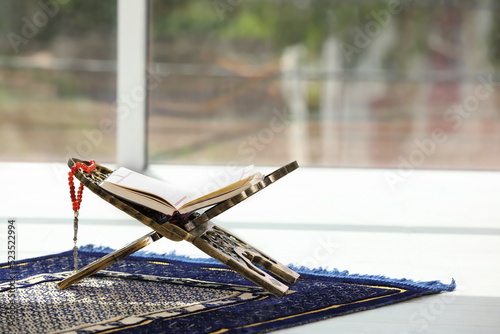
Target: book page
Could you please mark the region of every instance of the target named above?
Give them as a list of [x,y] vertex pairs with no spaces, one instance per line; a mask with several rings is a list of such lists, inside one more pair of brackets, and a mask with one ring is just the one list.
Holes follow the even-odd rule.
[[175,209],[185,213],[188,210],[194,210],[217,203],[246,189],[259,178],[262,179],[262,174],[258,173],[249,176],[249,172],[253,169],[253,165],[243,169],[240,168],[211,175],[211,178],[206,178],[202,181],[197,179],[198,183],[195,186],[191,179],[186,180],[187,184],[191,183],[193,185],[186,190],[180,187],[170,183],[149,177],[122,167],[115,171],[104,181],[100,184],[102,188],[116,195],[165,213],[170,215]]
[[187,180],[183,180],[182,186],[189,189],[189,200],[182,204],[186,204],[206,196],[214,195],[222,189],[228,186],[252,176],[255,172],[253,171],[254,167],[253,164],[245,167],[233,167],[231,168],[227,167],[209,171],[195,175]]
[[211,199],[217,198],[218,197],[222,197],[221,201],[227,198],[226,194],[230,194],[235,195],[234,192],[240,190],[242,191],[247,188],[251,186],[256,181],[262,180],[262,174],[256,173],[244,179],[240,179],[224,187],[214,191],[201,197],[195,199],[185,204],[184,206],[189,206],[196,205],[196,203],[202,203]]
[[[103,183],[107,182],[126,189],[131,189],[136,192],[149,193],[149,197],[161,197],[172,206],[176,208],[180,207],[189,198],[185,191],[174,185],[163,181],[146,176],[123,167],[121,167],[113,172]],[[102,187],[106,189],[105,185]]]

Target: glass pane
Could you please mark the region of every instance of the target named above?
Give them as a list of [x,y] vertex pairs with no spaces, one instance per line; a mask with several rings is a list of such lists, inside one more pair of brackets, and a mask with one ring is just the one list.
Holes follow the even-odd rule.
[[44,0],[38,1],[18,0],[14,1],[0,0],[0,128],[0,159],[4,161],[44,161],[65,162],[68,156],[76,156],[86,159],[94,158],[101,161],[114,161],[116,143],[115,136],[116,118],[115,114],[116,82],[116,1],[88,1]]
[[323,1],[317,0],[175,1],[153,0],[152,5],[151,54],[154,63],[168,73],[150,93],[149,136],[149,158],[151,162],[198,164],[249,164],[280,165],[294,159],[304,166],[369,167],[471,169],[500,169],[500,117],[497,106],[499,99],[497,84],[500,59],[500,7],[495,1]]

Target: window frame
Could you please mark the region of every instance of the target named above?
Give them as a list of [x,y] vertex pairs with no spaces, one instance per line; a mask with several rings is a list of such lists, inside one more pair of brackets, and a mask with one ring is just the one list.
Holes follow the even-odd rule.
[[118,44],[117,51],[117,159],[117,165],[140,171],[145,170],[148,164],[147,153],[147,115],[148,105],[147,72],[149,60],[148,55],[148,28],[149,24],[148,5],[148,0],[118,0],[117,21],[117,40]]

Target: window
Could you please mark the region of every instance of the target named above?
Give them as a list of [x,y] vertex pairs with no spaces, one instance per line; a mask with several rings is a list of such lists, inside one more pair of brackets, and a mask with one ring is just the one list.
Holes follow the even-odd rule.
[[202,164],[250,163],[273,165],[296,159],[304,166],[472,169],[500,169],[500,125],[497,88],[500,28],[500,11],[497,2],[427,1],[321,1],[307,0],[285,1],[257,0],[235,1],[154,1],[152,7],[150,42],[152,61],[167,74],[150,94],[149,115],[149,162],[156,163]]
[[0,128],[0,160],[5,161],[50,162],[64,162],[67,156],[93,157],[101,161],[114,161],[116,148],[116,115],[115,111],[116,89],[116,1],[87,1],[83,2],[60,0],[24,1],[3,1],[0,13]]
[[[377,1],[261,0],[230,1],[222,0],[158,1],[147,1],[149,8],[148,43],[139,46],[149,58],[146,68],[153,84],[148,86],[148,98],[141,102],[148,106],[147,140],[142,143],[149,163],[225,165],[229,163],[244,164],[278,165],[297,159],[302,166],[473,169],[498,170],[500,165],[500,124],[498,112],[499,17],[500,7],[494,2]],[[14,1],[3,3],[0,24],[0,106],[1,127],[0,154],[3,161],[64,161],[66,156],[78,156],[108,162],[115,162],[120,140],[116,132],[118,112],[116,72],[117,46],[117,2],[44,0],[36,2]]]

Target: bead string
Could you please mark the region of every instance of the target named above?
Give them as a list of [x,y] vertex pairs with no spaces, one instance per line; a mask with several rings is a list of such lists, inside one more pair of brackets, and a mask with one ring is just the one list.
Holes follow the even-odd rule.
[[79,211],[82,199],[84,184],[80,183],[77,194],[75,194],[75,189],[73,177],[77,173],[78,169],[82,169],[84,171],[89,174],[95,170],[96,164],[94,160],[90,160],[90,166],[83,163],[76,162],[74,166],[71,167],[71,170],[68,174],[68,179],[70,191],[70,197],[72,202],[72,206],[74,213],[74,235],[73,239],[74,243],[73,251],[74,265],[74,270],[77,271],[78,267],[78,263],[77,259],[78,253],[77,241],[78,225],[78,219]]

